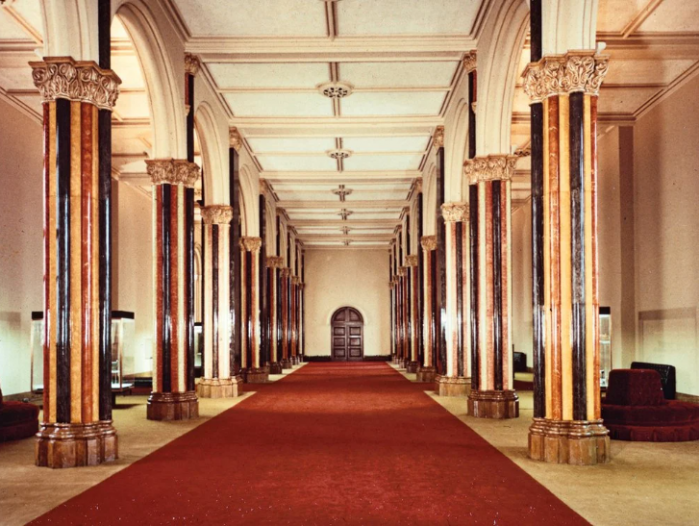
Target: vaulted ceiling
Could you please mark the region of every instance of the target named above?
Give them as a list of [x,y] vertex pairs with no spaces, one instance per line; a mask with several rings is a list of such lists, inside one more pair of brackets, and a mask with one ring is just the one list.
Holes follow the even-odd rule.
[[[443,124],[466,52],[475,48],[487,12],[494,0],[269,0],[252,2],[248,0],[163,0],[187,39],[186,49],[202,59],[204,80],[212,85],[228,114],[229,124],[240,131],[246,148],[306,246],[385,247],[399,221],[413,182],[421,176],[436,126]],[[610,70],[601,93],[599,109],[602,127],[631,123],[698,68],[698,4],[691,0],[599,0],[598,39],[607,43],[606,53],[611,55]],[[124,81],[114,116],[114,172],[126,181],[146,190],[145,160],[150,154],[151,137],[147,94],[136,54],[118,20],[113,28],[113,67]],[[26,64],[41,43],[41,14],[38,0],[7,0],[0,12],[0,96],[38,118],[40,101]],[[513,103],[512,147],[526,147],[530,141],[528,100],[519,84]],[[329,86],[348,90],[344,97],[329,97],[323,93]],[[527,160],[520,163],[519,181],[527,183]],[[530,59],[527,42],[522,55],[521,70]]]

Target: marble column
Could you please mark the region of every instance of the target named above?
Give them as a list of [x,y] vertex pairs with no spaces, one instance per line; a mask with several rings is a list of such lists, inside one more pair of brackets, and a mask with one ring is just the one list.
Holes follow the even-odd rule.
[[280,272],[280,278],[281,284],[280,288],[282,296],[280,299],[282,308],[281,333],[282,358],[281,363],[283,369],[292,369],[291,357],[290,322],[290,311],[291,269],[288,267],[283,267]]
[[290,358],[292,365],[298,365],[298,332],[297,328],[298,312],[298,297],[297,293],[299,281],[298,276],[292,276],[290,286],[290,315],[291,319],[290,326]]
[[[533,288],[535,323],[535,345],[534,420],[529,433],[529,458],[548,462],[587,465],[606,462],[609,458],[609,437],[600,415],[598,296],[597,195],[597,110],[599,89],[608,68],[608,58],[591,51],[573,51],[566,54],[545,56],[529,64],[524,74],[524,87],[533,107],[532,138],[533,251]],[[541,213],[534,208],[541,205]]]
[[472,388],[468,400],[468,415],[489,418],[516,418],[519,414],[519,399],[513,388],[512,347],[511,329],[512,317],[511,232],[511,182],[517,157],[512,155],[491,155],[472,158],[465,163],[465,172],[470,184],[471,225],[470,231],[472,260],[476,268],[471,269],[470,285],[472,298],[473,317],[471,347]]
[[276,256],[268,256],[266,262],[268,277],[269,288],[268,292],[270,309],[270,325],[271,329],[270,354],[270,374],[282,374],[280,339],[280,322],[278,312],[279,290],[280,270],[283,264],[283,258]]
[[192,319],[188,312],[194,306],[189,304],[187,290],[188,276],[194,271],[188,263],[186,235],[188,224],[186,189],[193,187],[199,175],[199,166],[186,160],[158,159],[145,161],[153,184],[153,248],[154,252],[153,271],[155,290],[154,296],[155,330],[153,391],[148,399],[147,418],[153,420],[178,420],[198,417],[198,402],[192,385],[188,381],[189,360],[192,355],[189,351],[188,322]]
[[100,231],[109,227],[101,206],[104,183],[100,175],[100,120],[104,112],[108,119],[118,96],[120,80],[111,70],[100,68],[95,62],[75,61],[68,57],[46,57],[43,61],[30,63],[34,83],[42,95],[44,152],[43,178],[44,182],[44,285],[44,412],[36,442],[35,465],[56,468],[95,465],[118,458],[117,436],[111,420],[111,385],[109,381],[110,347],[102,345],[101,299],[105,296],[104,284],[109,282],[109,268],[100,265],[101,252]]
[[469,218],[469,203],[453,202],[441,205],[445,224],[445,260],[446,264],[445,285],[446,290],[445,321],[446,344],[444,373],[436,377],[436,392],[442,396],[465,396],[469,394],[470,384],[469,349],[470,329],[468,321],[470,291],[468,286],[469,250],[468,222]]
[[434,285],[434,274],[436,270],[437,242],[436,236],[422,236],[421,241],[423,256],[424,290],[423,321],[423,341],[424,351],[423,362],[417,374],[417,382],[434,382],[436,374],[435,359],[435,343],[438,336],[438,330],[436,324],[436,291]]
[[268,381],[268,372],[261,361],[261,314],[260,303],[259,262],[262,240],[258,237],[241,237],[240,241],[241,255],[242,289],[241,322],[242,369],[246,383],[264,383]]
[[197,394],[204,398],[214,398],[235,397],[240,394],[240,378],[233,376],[231,369],[230,345],[232,321],[230,309],[230,225],[233,214],[232,207],[225,205],[209,205],[201,209],[205,235],[204,242],[205,261],[204,270],[204,371],[203,378],[197,386]]
[[408,317],[408,339],[406,367],[408,373],[417,373],[419,365],[418,358],[418,348],[419,344],[417,331],[419,315],[418,308],[419,278],[418,255],[408,255],[406,258],[407,302],[410,306]]

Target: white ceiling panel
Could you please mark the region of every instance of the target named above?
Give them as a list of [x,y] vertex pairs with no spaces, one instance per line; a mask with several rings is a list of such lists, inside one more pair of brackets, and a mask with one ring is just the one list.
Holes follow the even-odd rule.
[[249,145],[256,153],[273,152],[287,152],[291,153],[306,152],[325,152],[335,148],[335,138],[331,137],[325,138],[286,138],[282,137],[266,138],[257,137],[247,139]]
[[399,87],[449,87],[459,62],[351,62],[339,64],[339,79],[350,83],[356,88]]
[[334,159],[324,156],[289,156],[265,155],[258,158],[262,166],[263,170],[276,171],[331,171],[337,169],[337,163]]
[[32,70],[28,67],[19,68],[17,67],[13,67],[9,68],[0,68],[0,87],[1,87],[7,90],[36,90],[32,78]]
[[597,32],[621,32],[630,21],[648,4],[648,0],[599,0],[598,6],[597,27]]
[[344,0],[337,3],[338,17],[338,31],[340,36],[372,35],[443,34],[453,34],[467,35],[471,33],[472,27],[481,2],[460,0],[380,0]]
[[639,32],[692,32],[697,33],[699,28],[698,22],[700,13],[698,0],[664,0],[640,26],[637,30]]
[[343,138],[343,147],[356,152],[424,152],[431,136],[421,136],[389,137],[353,137]]
[[342,116],[367,116],[438,115],[445,98],[446,92],[357,92],[342,100]]
[[30,35],[22,29],[18,23],[2,9],[0,9],[0,40],[31,40]]
[[361,156],[353,156],[344,160],[344,169],[347,171],[370,170],[417,170],[422,159],[422,155],[363,155]]
[[667,84],[671,82],[695,63],[696,61],[690,60],[635,60],[631,59],[621,60],[614,60],[614,55],[609,63],[609,69],[604,80],[603,87],[607,84],[631,84],[658,83]]
[[40,34],[43,34],[43,16],[39,0],[20,0],[14,2],[11,6],[32,28]]
[[261,117],[283,117],[290,116],[329,117],[333,116],[332,102],[317,93],[226,93],[225,98],[235,116],[242,117],[256,116]]
[[210,63],[206,64],[219,88],[314,88],[319,84],[330,81],[329,67],[327,63]]
[[630,114],[636,111],[649,99],[661,89],[659,88],[636,88],[614,89],[605,89],[603,84],[598,104],[598,113],[621,113]]
[[246,0],[207,0],[206,2],[189,0],[174,0],[192,34],[197,35],[245,37],[250,36],[326,36],[325,9],[324,2],[304,0],[265,0],[265,2]]

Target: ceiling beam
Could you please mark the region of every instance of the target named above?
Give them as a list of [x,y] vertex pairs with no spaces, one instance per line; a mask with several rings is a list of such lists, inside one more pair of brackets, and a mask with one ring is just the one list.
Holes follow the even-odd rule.
[[387,182],[396,183],[411,183],[417,178],[421,178],[421,172],[417,171],[354,171],[348,172],[328,171],[306,172],[283,172],[263,171],[259,174],[261,178],[273,184],[304,182],[317,182],[328,183],[332,185],[339,183],[344,184],[350,182],[372,184],[382,184]]
[[354,235],[351,233],[347,235],[339,234],[328,235],[324,234],[308,234],[306,235],[299,233],[297,237],[305,243],[322,242],[328,242],[359,241],[357,242],[366,241],[387,242],[391,241],[394,237],[393,233],[381,234],[356,234]]
[[251,129],[261,128],[292,129],[318,131],[319,127],[330,127],[334,130],[341,129],[351,130],[358,127],[376,129],[399,126],[404,127],[414,127],[431,128],[444,123],[444,119],[439,115],[430,116],[374,116],[350,117],[234,117],[229,120],[230,125],[238,128]]
[[298,220],[290,221],[291,224],[297,228],[306,228],[310,227],[317,228],[321,227],[336,228],[348,227],[351,228],[392,228],[401,223],[400,219],[386,219],[376,220],[365,219],[343,220]]
[[406,200],[381,200],[347,201],[343,202],[335,201],[318,201],[300,200],[298,201],[278,201],[277,206],[286,210],[301,209],[319,209],[340,210],[344,208],[349,210],[358,209],[400,209],[409,206],[410,202]]

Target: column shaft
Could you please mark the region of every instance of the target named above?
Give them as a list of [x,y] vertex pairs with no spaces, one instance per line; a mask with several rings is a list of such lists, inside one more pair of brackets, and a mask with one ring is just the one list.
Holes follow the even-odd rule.
[[268,281],[269,285],[268,290],[271,335],[270,333],[270,374],[282,374],[280,340],[280,326],[278,302],[279,300],[278,296],[280,267],[282,267],[282,257],[268,256],[267,259]]
[[418,323],[420,315],[418,307],[419,301],[419,280],[418,255],[410,255],[406,257],[407,263],[406,270],[408,286],[408,294],[407,303],[409,307],[409,315],[408,324],[409,328],[408,335],[410,344],[406,368],[408,373],[417,373],[419,367],[418,356],[419,347],[418,332]]
[[268,381],[268,372],[263,365],[261,354],[260,282],[259,261],[262,242],[260,237],[241,237],[242,257],[244,261],[242,281],[244,282],[245,298],[243,305],[242,331],[244,338],[246,353],[246,360],[244,365],[245,383],[264,383]]
[[424,286],[423,321],[423,347],[424,351],[423,360],[421,367],[417,374],[417,381],[422,382],[434,382],[436,373],[435,362],[435,344],[437,331],[436,322],[436,297],[434,285],[434,279],[436,256],[436,245],[437,241],[435,236],[423,236],[421,240],[423,262]]

